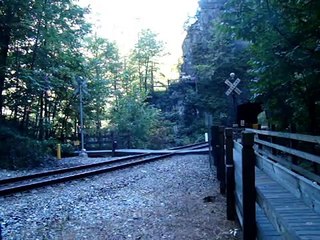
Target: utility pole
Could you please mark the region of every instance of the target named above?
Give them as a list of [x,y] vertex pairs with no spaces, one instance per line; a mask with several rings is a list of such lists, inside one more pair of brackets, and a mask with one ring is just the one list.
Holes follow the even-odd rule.
[[84,132],[83,115],[83,93],[86,92],[86,84],[85,80],[81,77],[77,77],[78,88],[77,89],[76,93],[79,93],[79,100],[80,104],[79,108],[80,114],[80,125],[81,143],[81,149],[79,155],[81,157],[87,157],[86,149],[84,147]]

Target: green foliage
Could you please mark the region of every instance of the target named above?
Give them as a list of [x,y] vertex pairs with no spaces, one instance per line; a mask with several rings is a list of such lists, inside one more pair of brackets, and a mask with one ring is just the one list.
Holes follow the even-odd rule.
[[222,21],[224,30],[232,34],[235,34],[238,39],[243,39],[250,42],[251,66],[250,72],[255,80],[252,86],[256,97],[264,102],[267,111],[267,115],[273,123],[277,124],[278,128],[282,129],[286,128],[290,125],[296,125],[299,131],[318,133],[320,132],[320,126],[317,120],[320,114],[317,105],[320,99],[320,86],[319,82],[320,72],[319,30],[320,18],[319,11],[320,1],[302,1],[298,0],[288,1],[281,1],[269,0],[265,1],[243,0],[238,1],[232,0],[228,2]]
[[[248,67],[247,63],[250,58],[246,49],[246,43],[242,41],[237,41],[232,33],[221,31],[220,28],[221,22],[218,16],[208,26],[204,26],[200,36],[198,37],[196,41],[191,41],[191,56],[194,73],[196,88],[195,94],[188,94],[188,97],[193,99],[198,110],[202,113],[207,112],[211,114],[215,123],[220,124],[231,124],[232,120],[231,118],[232,114],[229,106],[233,103],[228,102],[228,98],[225,94],[227,87],[224,80],[228,79],[231,72],[235,73],[237,77],[241,79],[240,88],[245,89],[248,84],[248,77],[247,73]],[[243,91],[243,93],[239,96],[240,100],[249,98],[249,94],[248,91]],[[192,34],[198,35],[197,30],[194,33],[190,32],[192,39]],[[220,116],[229,116],[229,118],[222,117]],[[200,21],[194,24],[200,24]],[[190,28],[192,32],[194,28]]]
[[131,92],[126,95],[124,95],[119,98],[118,103],[110,112],[110,122],[116,131],[123,134],[127,134],[131,140],[130,145],[133,147],[145,147],[148,143],[150,135],[151,136],[153,129],[155,129],[159,123],[159,111],[146,103],[147,96],[137,88],[133,88]]
[[149,29],[143,29],[139,34],[139,38],[137,42],[130,58],[130,62],[131,66],[134,70],[138,79],[140,90],[144,90],[146,92],[153,93],[154,89],[154,77],[157,71],[158,70],[156,66],[157,62],[157,58],[161,55],[164,47],[164,43],[157,39],[157,35]]
[[165,141],[166,147],[173,146],[171,147],[184,145],[205,140],[204,139],[204,132],[206,132],[204,125],[203,116],[200,111],[202,110],[200,95],[195,91],[195,87],[182,81],[173,83],[169,86],[168,92],[155,92],[153,96],[152,101],[157,108],[161,109],[162,113],[162,117],[166,120],[161,120],[162,127],[159,133],[159,137]]
[[37,167],[43,164],[47,159],[48,149],[46,145],[40,142],[21,135],[13,129],[5,126],[0,126],[0,139],[1,143],[0,148],[0,157],[1,161],[0,164],[0,168],[14,169],[29,168]]
[[63,143],[65,144],[61,144],[61,151],[62,157],[67,157],[74,156],[75,147],[72,144],[68,143]]
[[95,36],[86,39],[87,43],[88,58],[86,63],[87,67],[86,69],[87,73],[86,75],[88,80],[88,93],[86,96],[85,106],[86,118],[86,123],[87,127],[100,129],[102,125],[102,121],[107,118],[107,110],[110,99],[117,99],[119,94],[123,90],[120,81],[122,68],[122,64],[120,60],[120,56],[118,48],[116,44],[100,37]]
[[40,140],[53,135],[65,136],[70,130],[67,123],[74,114],[72,110],[73,94],[73,80],[75,76],[83,72],[82,64],[85,57],[81,54],[82,38],[89,30],[89,26],[85,21],[84,15],[88,12],[71,1],[67,0],[51,1],[26,1],[16,0],[14,1],[4,1],[0,6],[1,15],[0,20],[0,30],[1,34],[0,41],[0,110],[4,105],[6,110],[11,112],[10,118],[21,121],[21,125],[26,129],[33,129],[29,132]]

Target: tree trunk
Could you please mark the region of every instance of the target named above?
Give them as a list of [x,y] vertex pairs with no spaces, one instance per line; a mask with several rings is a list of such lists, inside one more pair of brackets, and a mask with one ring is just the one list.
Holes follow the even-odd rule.
[[10,7],[7,11],[7,22],[5,23],[0,24],[0,120],[2,116],[2,110],[4,106],[4,102],[3,93],[5,84],[5,80],[7,65],[7,60],[10,41],[10,34],[11,30],[9,26],[10,20],[12,17],[12,13]]
[[144,89],[146,93],[148,89],[148,75],[149,65],[149,61],[146,61],[145,64],[145,69],[144,84]]
[[153,97],[154,89],[154,64],[155,63],[151,62],[151,73],[149,74],[151,74],[150,78],[151,84],[151,94]]
[[39,134],[38,138],[39,140],[43,140],[44,136],[44,118],[43,114],[44,110],[44,101],[43,101],[44,99],[43,94],[41,94],[40,99],[39,106],[40,104],[39,109],[40,109],[39,116]]

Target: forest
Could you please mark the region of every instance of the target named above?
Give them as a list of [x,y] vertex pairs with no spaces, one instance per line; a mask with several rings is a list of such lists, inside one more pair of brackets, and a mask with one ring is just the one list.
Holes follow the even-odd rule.
[[[223,124],[227,114],[228,103],[225,93],[225,80],[232,71],[243,80],[246,94],[249,101],[261,103],[266,113],[268,122],[274,124],[278,130],[285,130],[290,126],[299,132],[318,134],[320,130],[320,86],[319,82],[320,66],[320,2],[316,0],[265,1],[245,0],[225,0],[219,12],[219,16],[210,21],[210,27],[201,31],[206,33],[206,38],[198,38],[190,46],[195,81],[190,83],[182,78],[167,85],[159,81],[161,74],[157,63],[164,53],[165,45],[151,29],[142,29],[136,43],[129,56],[121,56],[117,43],[100,37],[92,31],[92,26],[84,19],[90,10],[77,5],[77,1],[69,0],[2,0],[0,4],[0,85],[0,167],[9,168],[19,168],[39,166],[52,156],[57,143],[62,143],[63,154],[72,153],[75,149],[74,142],[79,139],[80,128],[79,109],[79,87],[83,90],[84,133],[96,135],[108,131],[127,143],[128,147],[151,148],[161,148],[184,144],[203,140],[203,134],[206,130],[205,117],[208,113],[212,115],[216,123]],[[187,31],[191,31],[196,23],[187,26]],[[195,19],[202,13],[200,9]]]

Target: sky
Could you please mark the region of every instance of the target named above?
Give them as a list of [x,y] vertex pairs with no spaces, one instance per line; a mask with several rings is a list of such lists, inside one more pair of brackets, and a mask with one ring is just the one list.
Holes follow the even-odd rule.
[[179,59],[182,55],[182,43],[186,33],[184,32],[183,25],[190,17],[194,17],[198,7],[198,0],[79,0],[79,5],[84,6],[90,5],[91,12],[87,19],[94,24],[94,30],[98,36],[104,37],[110,40],[116,41],[123,55],[127,55],[134,45],[138,37],[138,32],[142,29],[149,28],[154,32],[158,34],[158,39],[166,43],[166,47],[165,51],[169,53],[166,57],[162,59],[163,65],[161,70],[170,80],[178,77],[177,73],[171,71],[173,66],[177,64]]

